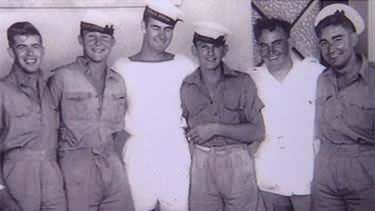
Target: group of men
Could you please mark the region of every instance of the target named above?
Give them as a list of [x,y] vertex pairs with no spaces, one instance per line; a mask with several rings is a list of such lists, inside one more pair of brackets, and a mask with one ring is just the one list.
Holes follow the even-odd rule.
[[11,211],[63,210],[76,211],[148,211],[152,210],[177,211],[223,210],[230,211],[308,211],[375,210],[375,168],[371,165],[375,158],[375,69],[354,50],[364,26],[361,16],[347,5],[333,4],[324,8],[316,17],[315,26],[322,58],[326,68],[313,58],[300,59],[291,52],[289,42],[291,24],[283,20],[272,18],[263,18],[256,21],[254,32],[264,64],[250,74],[231,69],[223,60],[228,50],[227,37],[231,32],[219,23],[199,22],[195,26],[192,42],[192,54],[197,58],[198,66],[184,56],[166,51],[172,40],[175,26],[182,18],[182,12],[168,1],[148,2],[144,10],[142,25],[143,41],[139,52],[127,58],[118,59],[112,67],[106,62],[115,43],[115,29],[110,20],[97,16],[81,20],[78,40],[84,52],[74,62],[46,73],[40,69],[44,54],[43,39],[37,28],[28,22],[15,22],[8,29],[9,54],[14,60],[11,71],[0,83],[0,123],[1,145],[0,210]]

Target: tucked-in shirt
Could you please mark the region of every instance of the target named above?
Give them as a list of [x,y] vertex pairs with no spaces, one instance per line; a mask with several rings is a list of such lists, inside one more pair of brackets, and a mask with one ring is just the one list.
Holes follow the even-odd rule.
[[[259,121],[254,121],[254,117],[257,117],[263,106],[262,102],[257,95],[257,91],[254,83],[248,74],[238,71],[233,70],[223,63],[223,76],[213,94],[211,96],[202,78],[200,68],[196,69],[192,74],[185,78],[181,88],[181,98],[183,110],[183,115],[187,122],[189,127],[193,128],[201,124],[211,123],[232,124],[252,123],[261,130],[263,122]],[[238,143],[238,141],[225,136],[215,136],[203,145],[208,147],[213,146],[222,146],[230,144]],[[249,143],[253,141],[260,141],[259,137],[253,136],[255,137],[249,137]]]
[[57,139],[57,113],[54,108],[52,102],[51,95],[46,85],[46,80],[41,73],[36,77],[31,77],[16,66],[13,66],[12,70],[6,77],[1,80],[0,85],[0,131],[1,151],[6,152],[16,148],[22,148],[32,150],[41,150],[53,153],[56,151]]
[[106,71],[105,80],[104,96],[101,96],[93,82],[87,59],[83,57],[78,57],[76,61],[71,64],[63,66],[57,69],[54,77],[50,80],[49,84],[56,107],[60,112],[60,127],[66,129],[75,138],[72,140],[62,138],[59,144],[60,150],[64,150],[84,148],[93,148],[107,145],[113,143],[113,134],[124,129],[124,117],[126,110],[126,93],[124,81],[120,75],[113,70],[108,68],[102,71]]
[[313,153],[314,124],[315,102],[317,78],[324,68],[316,59],[311,58],[307,58],[301,61],[293,58],[293,65],[284,80],[280,82],[270,73],[265,65],[257,68],[251,72],[258,89],[259,96],[266,106],[262,111],[265,123],[266,136],[264,142],[262,142],[256,154],[255,160],[258,185],[261,190],[289,196],[293,194],[309,194],[313,171],[313,162],[314,158]]
[[370,66],[362,56],[360,69],[356,70],[357,72],[345,87],[339,90],[338,88],[336,74],[330,69],[325,70],[320,76],[318,82],[317,105],[317,126],[318,136],[321,141],[329,141],[335,144],[375,144],[375,67],[372,63]]

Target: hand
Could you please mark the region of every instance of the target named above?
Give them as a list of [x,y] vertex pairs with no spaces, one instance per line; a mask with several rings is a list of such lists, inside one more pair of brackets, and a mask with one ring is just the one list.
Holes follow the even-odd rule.
[[21,210],[17,203],[14,200],[9,194],[7,190],[6,189],[2,189],[1,191],[0,189],[0,210],[7,211],[19,211]]
[[187,134],[188,141],[189,141],[195,144],[203,144],[209,141],[209,139],[210,139],[217,134],[218,126],[216,123],[208,123],[206,124],[202,124],[195,127],[190,130]]

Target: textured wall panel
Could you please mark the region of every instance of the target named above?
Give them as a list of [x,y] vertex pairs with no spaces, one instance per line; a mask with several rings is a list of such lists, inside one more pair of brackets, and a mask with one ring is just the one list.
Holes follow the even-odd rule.
[[[320,2],[317,0],[253,0],[252,2],[256,8],[258,8],[260,12],[253,8],[252,15],[252,24],[254,24],[255,20],[263,15],[270,17],[279,18],[294,23],[293,27],[291,31],[291,43],[294,48],[300,53],[304,56],[310,56],[319,57],[319,52],[317,46],[317,39],[315,35],[313,24],[315,18],[320,8]],[[254,60],[254,64],[258,64],[262,62],[258,53],[259,50],[256,44],[255,40],[253,40],[254,45],[253,56]]]

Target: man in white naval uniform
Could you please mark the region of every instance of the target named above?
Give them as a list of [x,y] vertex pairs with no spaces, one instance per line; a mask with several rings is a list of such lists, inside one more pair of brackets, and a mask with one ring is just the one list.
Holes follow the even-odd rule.
[[265,106],[262,111],[264,117],[266,129],[266,138],[261,144],[256,154],[256,169],[258,184],[265,202],[267,211],[310,211],[310,189],[313,173],[313,165],[314,155],[313,151],[314,129],[314,115],[315,109],[314,102],[316,89],[317,77],[324,68],[316,59],[308,58],[301,60],[291,53],[288,42],[290,27],[288,22],[278,19],[257,19],[254,29],[255,35],[264,64],[251,73],[258,88],[258,93]]
[[140,52],[128,58],[122,58],[115,63],[115,69],[124,77],[127,90],[129,106],[126,116],[126,127],[130,135],[124,150],[124,158],[128,172],[132,195],[135,203],[135,210],[139,211],[152,210],[158,205],[161,210],[186,211],[188,207],[189,174],[190,158],[188,145],[185,139],[181,121],[181,111],[179,91],[182,81],[187,74],[194,70],[194,66],[192,62],[183,56],[170,53],[165,50],[171,42],[175,25],[180,20],[182,12],[169,1],[149,1],[145,9],[142,24],[143,40]]

